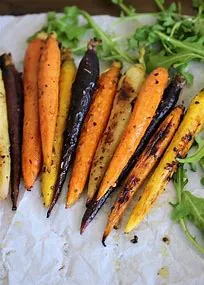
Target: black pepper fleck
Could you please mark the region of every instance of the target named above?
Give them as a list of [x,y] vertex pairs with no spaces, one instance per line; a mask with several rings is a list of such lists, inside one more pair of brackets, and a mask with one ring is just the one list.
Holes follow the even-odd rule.
[[134,235],[133,239],[130,240],[130,242],[134,244],[138,243],[138,239],[137,235]]

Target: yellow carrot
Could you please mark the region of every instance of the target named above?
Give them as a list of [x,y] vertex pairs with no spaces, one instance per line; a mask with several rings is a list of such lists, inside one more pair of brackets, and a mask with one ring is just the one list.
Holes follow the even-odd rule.
[[54,142],[52,156],[52,164],[49,172],[45,166],[42,176],[42,189],[43,199],[45,207],[49,207],[52,201],[53,196],[54,192],[54,186],[56,182],[58,173],[61,156],[63,141],[63,134],[70,105],[71,93],[71,88],[75,78],[76,72],[76,67],[72,58],[68,50],[64,50],[62,53],[62,61],[60,74],[59,87],[59,108],[57,117],[57,121],[56,125]]
[[98,189],[105,172],[106,172],[108,165],[119,143],[130,118],[134,103],[137,97],[140,90],[141,86],[144,81],[145,77],[145,70],[143,64],[136,64],[131,66],[121,78],[119,82],[117,91],[116,95],[114,99],[113,106],[108,123],[104,132],[100,140],[92,163],[88,185],[87,204],[91,201]]
[[200,131],[204,126],[204,91],[201,91],[198,95],[194,97],[182,122],[172,141],[159,164],[155,171],[148,182],[142,195],[140,200],[137,202],[136,206],[132,212],[128,222],[125,228],[125,232],[129,232],[139,225],[150,210],[154,204],[160,194],[162,193],[173,174],[176,170],[178,165],[177,158],[181,158],[185,157],[193,142],[195,137]]
[[172,110],[172,111],[162,123],[158,129],[152,137],[147,146],[139,158],[136,164],[128,176],[126,180],[111,211],[104,233],[103,238],[103,243],[107,237],[114,226],[116,226],[120,219],[122,215],[129,205],[134,195],[163,154],[168,145],[176,131],[179,125],[183,111],[182,107],[179,106]]

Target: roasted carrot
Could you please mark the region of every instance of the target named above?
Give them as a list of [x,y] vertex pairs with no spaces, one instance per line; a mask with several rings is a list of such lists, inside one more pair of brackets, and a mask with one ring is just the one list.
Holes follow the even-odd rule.
[[176,133],[171,143],[167,149],[164,155],[156,169],[149,180],[141,197],[136,206],[132,212],[128,222],[125,228],[125,232],[129,232],[139,225],[154,204],[158,197],[163,191],[171,177],[178,167],[178,163],[177,158],[184,158],[187,154],[193,142],[195,137],[200,131],[204,126],[204,91],[201,91],[198,95],[194,97],[183,120]]
[[135,104],[134,109],[127,127],[123,136],[115,152],[107,170],[101,183],[97,196],[97,200],[101,199],[106,193],[110,188],[115,187],[118,178],[139,144],[154,115],[162,97],[163,93],[168,81],[168,71],[163,68],[157,68],[148,76],[143,85],[140,92]]
[[114,100],[113,105],[108,123],[106,128],[100,140],[92,163],[88,185],[87,206],[93,198],[100,184],[104,174],[112,157],[114,152],[118,145],[125,129],[130,118],[134,103],[138,94],[142,84],[145,78],[145,70],[143,64],[136,64],[131,66],[127,71],[121,78],[118,85],[117,93]]
[[171,111],[176,104],[179,98],[180,93],[182,90],[185,84],[185,79],[180,75],[176,75],[172,80],[165,90],[161,101],[151,122],[137,148],[133,155],[128,162],[128,163],[125,168],[120,175],[119,179],[117,184],[120,185],[120,184],[124,179],[133,167],[135,164],[140,155],[146,146],[150,139],[161,123]]
[[22,140],[22,136],[23,114],[23,87],[22,82],[21,75],[16,69],[13,63],[11,54],[5,54],[1,56],[0,60],[2,68],[3,79],[5,87],[6,92],[7,112],[8,116],[9,134],[10,141],[11,145],[10,149],[11,161],[11,191],[12,209],[15,210],[17,209],[17,201],[19,192],[19,188],[21,173],[21,162]]
[[10,144],[8,126],[8,120],[6,104],[6,97],[4,84],[2,76],[2,72],[0,68],[0,112],[1,116],[0,125],[0,200],[7,198],[9,190],[10,180],[11,163],[10,154]]
[[122,215],[127,208],[136,192],[142,184],[155,165],[163,154],[166,148],[170,142],[178,127],[183,113],[183,107],[178,106],[174,109],[162,123],[156,132],[152,137],[145,149],[139,158],[136,164],[128,176],[115,202],[108,220],[104,233],[102,241],[104,245],[105,240],[109,234],[113,227],[117,225]]
[[143,137],[155,113],[161,99],[168,80],[168,73],[166,69],[162,68],[157,68],[148,76],[143,85],[141,89],[137,99],[130,119],[126,129],[109,165],[104,177],[102,181],[98,192],[87,208],[82,219],[81,228],[81,234],[93,219],[96,215],[107,199],[109,195],[113,192],[116,187],[121,174],[124,170],[130,159],[134,153]]
[[52,156],[52,164],[49,172],[45,166],[42,174],[42,191],[43,199],[45,207],[49,207],[52,201],[54,192],[54,187],[57,179],[57,175],[59,170],[59,166],[61,157],[63,141],[63,134],[65,129],[66,121],[70,105],[71,97],[71,88],[75,78],[76,72],[76,67],[74,61],[71,56],[70,52],[66,49],[62,51],[62,61],[60,74],[59,87],[59,106],[55,134],[53,149]]
[[75,203],[83,191],[87,180],[91,165],[94,154],[100,138],[102,134],[107,123],[116,91],[119,78],[120,74],[121,64],[118,62],[114,62],[110,68],[102,74],[99,80],[96,91],[95,91],[93,100],[84,122],[80,136],[73,167],[69,185],[68,187],[67,200],[66,206],[68,207]]
[[46,41],[41,55],[39,66],[38,78],[39,98],[39,106],[40,126],[41,138],[42,142],[43,162],[50,171],[52,153],[56,123],[58,108],[59,85],[60,67],[60,51],[56,37],[52,33]]
[[98,58],[96,52],[96,47],[99,42],[95,40],[91,40],[88,44],[88,48],[85,54],[80,63],[77,71],[75,80],[72,86],[72,92],[70,110],[68,117],[67,124],[65,128],[63,146],[62,153],[58,175],[56,184],[55,185],[55,191],[52,203],[51,204],[47,213],[48,218],[61,193],[64,182],[72,159],[75,152],[81,128],[84,121],[86,115],[89,109],[92,97],[95,90],[99,75],[99,63]]
[[42,50],[44,43],[42,39],[36,39],[30,42],[25,55],[24,64],[24,74],[23,78],[24,92],[24,114],[23,133],[22,156],[22,171],[24,180],[25,188],[30,189],[33,185],[41,169],[42,157],[41,141],[40,130],[39,115],[38,106],[38,71],[40,58]]

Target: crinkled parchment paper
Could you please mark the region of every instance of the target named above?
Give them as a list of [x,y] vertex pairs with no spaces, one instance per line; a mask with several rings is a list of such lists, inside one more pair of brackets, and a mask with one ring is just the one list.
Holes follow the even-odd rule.
[[[159,199],[149,215],[137,229],[128,235],[122,233],[124,221],[118,230],[114,230],[108,239],[106,248],[102,247],[101,240],[103,231],[110,208],[115,198],[111,198],[81,237],[79,233],[80,222],[85,208],[85,196],[70,209],[65,209],[64,204],[67,187],[66,182],[61,196],[50,218],[46,219],[46,211],[43,207],[40,191],[40,183],[38,180],[31,192],[26,192],[22,184],[18,210],[13,214],[10,199],[0,202],[0,285],[7,285],[111,285],[136,285],[181,284],[200,285],[204,284],[204,259],[196,250],[189,245],[178,225],[173,223],[170,219],[171,208],[169,202],[174,200],[175,194],[171,182],[164,193]],[[21,17],[6,16],[0,18],[0,52],[12,52],[17,67],[22,70],[22,62],[26,46],[26,39],[42,27],[45,22],[45,14],[39,15],[29,15]],[[188,104],[193,95],[204,86],[204,65],[194,64],[190,67],[195,76],[194,86],[185,88],[181,100]],[[131,33],[135,28],[136,22],[117,25],[111,24],[117,19],[107,16],[99,16],[95,18],[99,24],[108,30],[112,28],[121,33]],[[193,182],[189,184],[188,189],[193,189],[194,193],[203,196],[204,192],[200,186],[198,176],[194,176]],[[134,244],[130,242],[135,233],[138,237],[138,243]],[[168,237],[169,244],[162,242],[164,236]],[[152,21],[148,18],[142,18],[143,23]],[[123,220],[127,220],[127,215]]]

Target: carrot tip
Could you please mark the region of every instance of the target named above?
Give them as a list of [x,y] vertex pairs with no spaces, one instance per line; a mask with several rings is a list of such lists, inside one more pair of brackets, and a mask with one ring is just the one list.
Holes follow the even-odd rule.
[[52,210],[52,208],[47,211],[47,216],[45,217],[49,218]]
[[102,41],[100,39],[94,38],[92,39],[88,42],[88,49],[91,50],[93,50],[91,49],[95,50],[97,46],[101,44]]
[[82,235],[85,230],[87,226],[87,224],[82,224],[80,228],[80,235]]
[[102,239],[102,243],[105,248],[106,246],[105,241],[107,237],[104,235],[103,235]]

